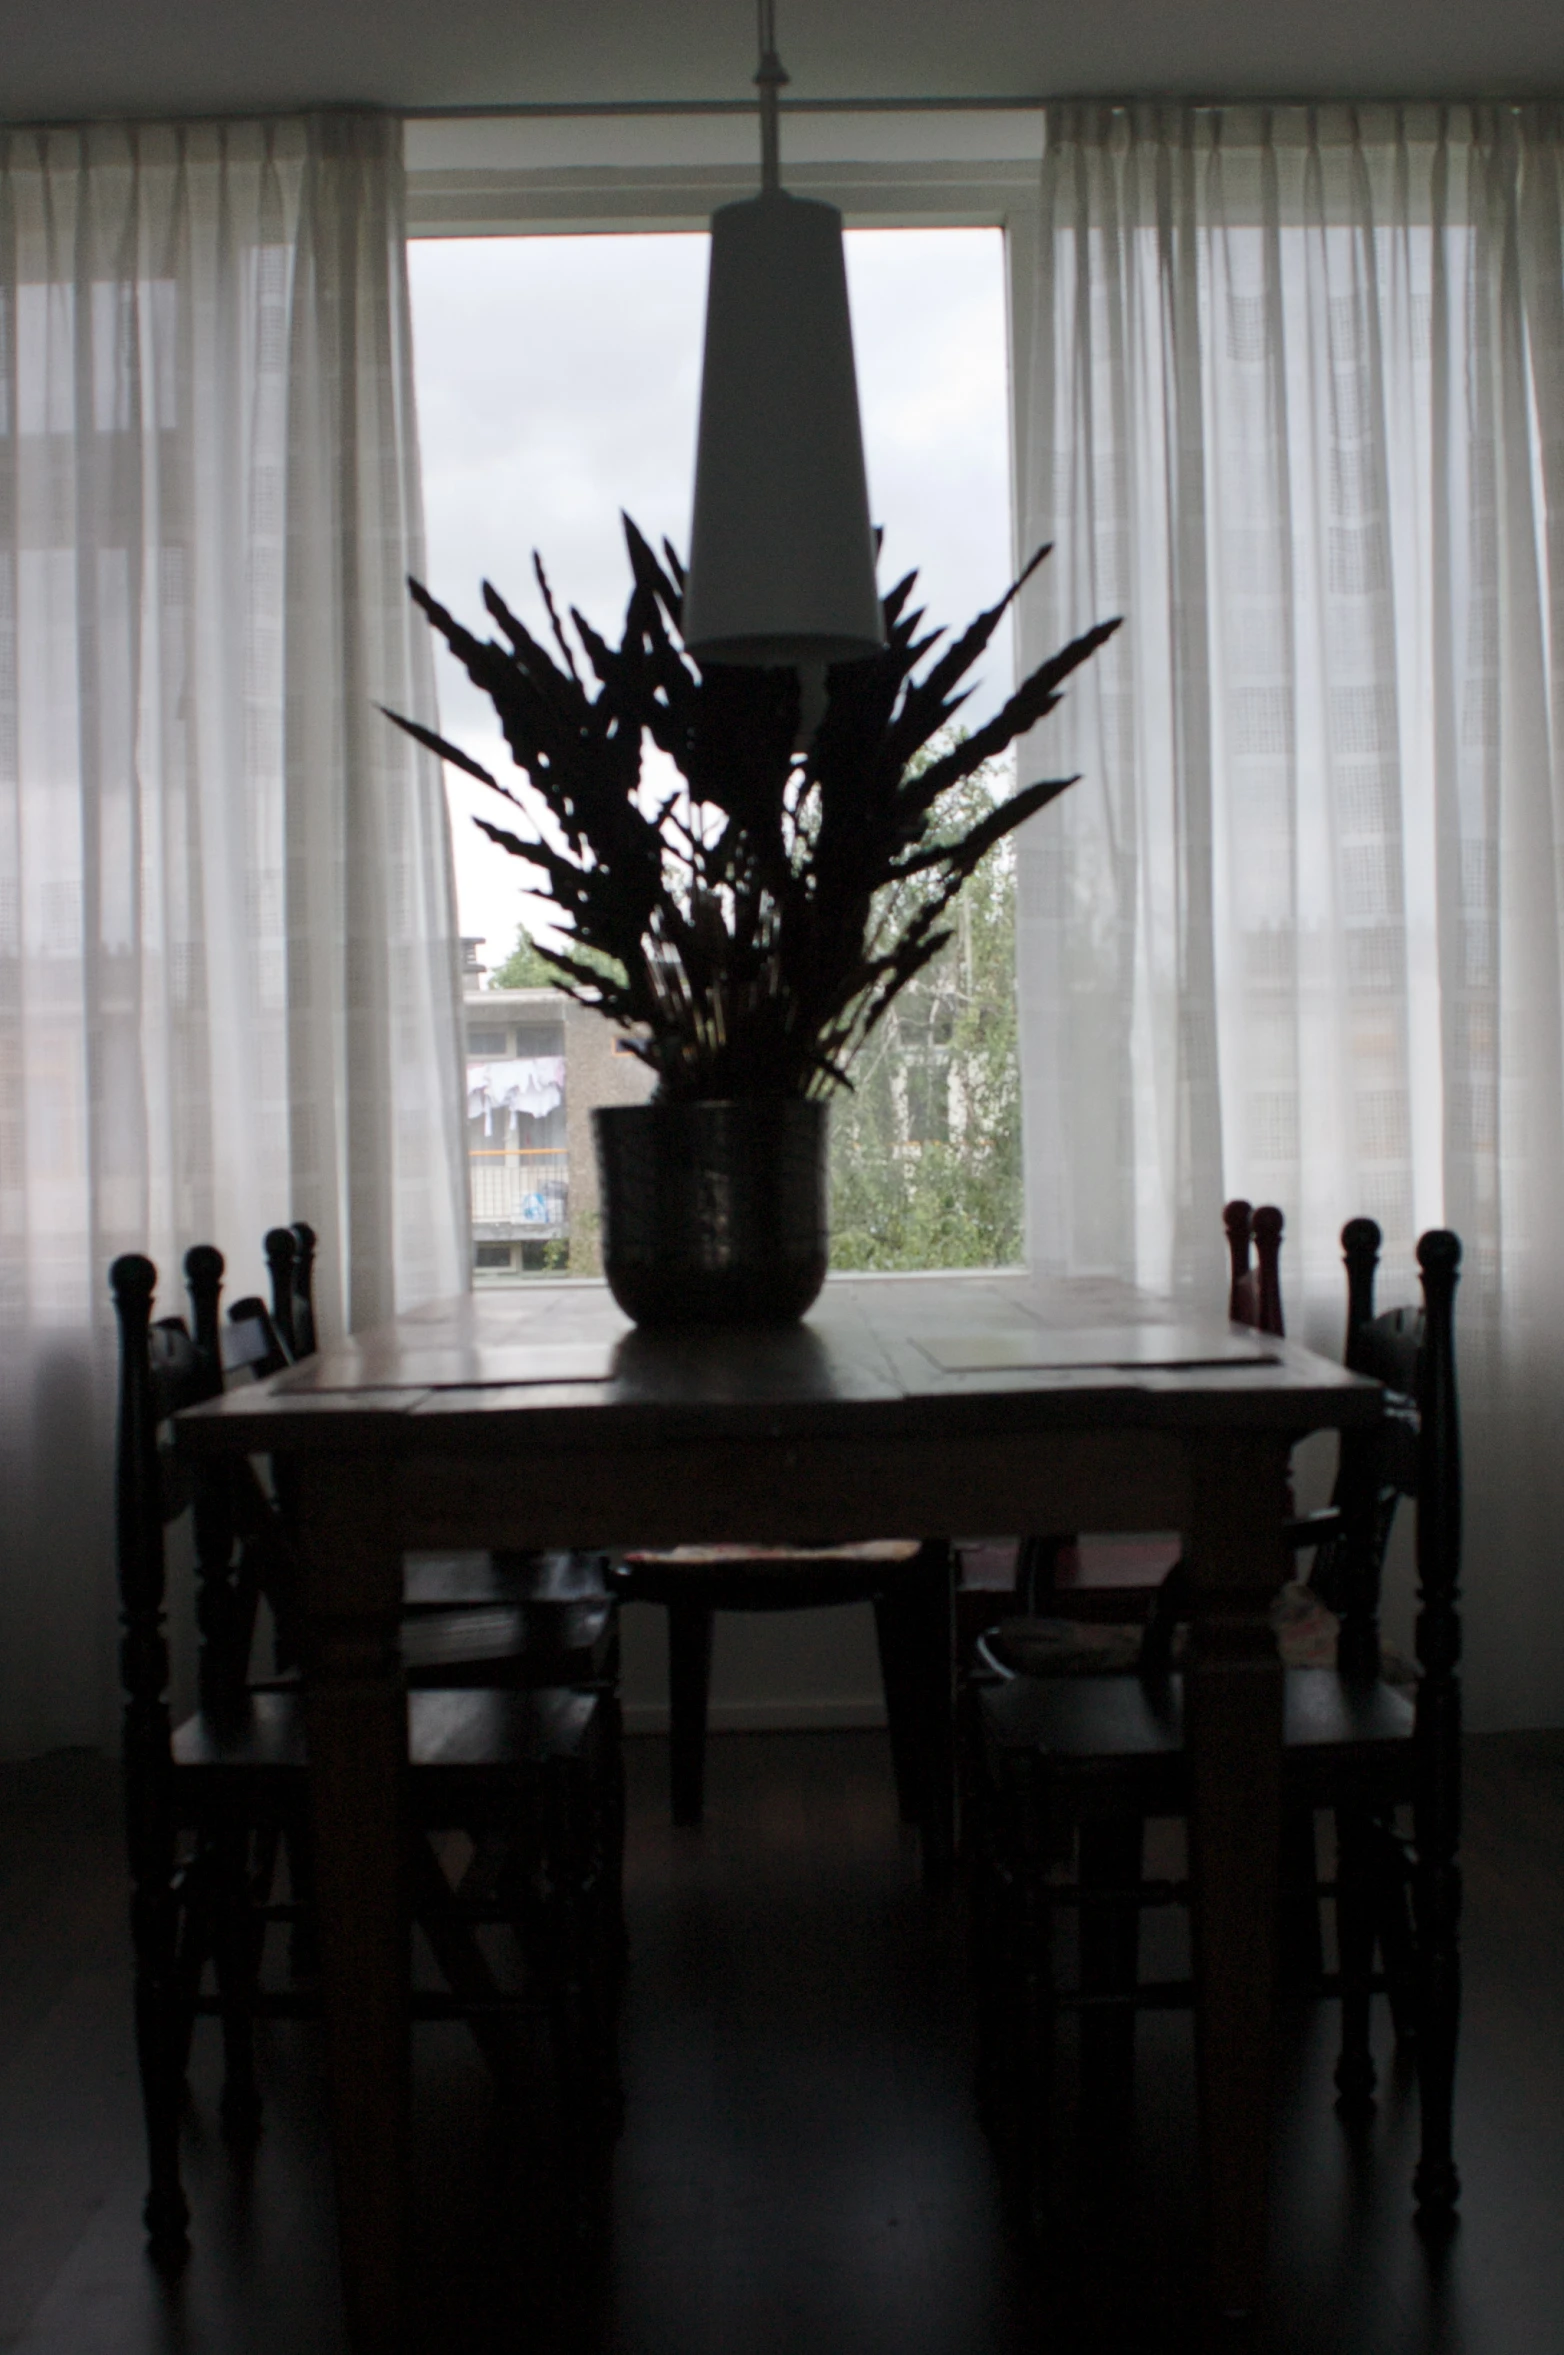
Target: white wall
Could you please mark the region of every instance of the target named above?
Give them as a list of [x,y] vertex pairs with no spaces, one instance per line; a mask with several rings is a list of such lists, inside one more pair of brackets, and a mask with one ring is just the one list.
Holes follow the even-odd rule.
[[[709,1724],[712,1731],[749,1731],[782,1728],[820,1729],[884,1724],[884,1713],[872,1610],[867,1603],[834,1608],[780,1613],[719,1613],[716,1620]],[[629,1605],[623,1613],[623,1693],[628,1732],[663,1731],[667,1724],[666,1613],[654,1605]]]

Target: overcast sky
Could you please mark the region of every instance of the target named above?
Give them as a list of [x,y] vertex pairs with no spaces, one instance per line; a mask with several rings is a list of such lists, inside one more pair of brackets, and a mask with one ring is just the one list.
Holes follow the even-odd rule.
[[[624,508],[656,544],[666,534],[683,554],[688,538],[707,249],[704,235],[418,240],[409,247],[430,588],[467,623],[487,634],[479,583],[489,577],[531,628],[544,625],[531,574],[531,550],[540,550],[562,611],[572,604],[616,640],[630,583],[617,517]],[[849,231],[847,258],[872,512],[885,531],[881,586],[917,567],[930,620],[960,627],[1007,585],[1011,552],[1002,239],[999,230]],[[538,931],[546,913],[522,894],[522,869],[472,827],[469,813],[494,798],[450,777],[462,931],[484,935],[488,963],[507,954],[523,916]],[[439,686],[443,730],[509,782],[508,759],[484,700],[442,651]],[[980,719],[1000,702],[1012,683],[1009,633],[996,636],[967,716]]]

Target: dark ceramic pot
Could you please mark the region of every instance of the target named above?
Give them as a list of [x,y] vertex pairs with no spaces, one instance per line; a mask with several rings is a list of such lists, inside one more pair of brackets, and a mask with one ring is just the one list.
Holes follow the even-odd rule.
[[725,1326],[787,1323],[802,1317],[821,1289],[827,1267],[827,1112],[824,1103],[786,1099],[606,1107],[593,1112],[600,1187],[604,1271],[615,1298],[637,1324],[666,1326]]

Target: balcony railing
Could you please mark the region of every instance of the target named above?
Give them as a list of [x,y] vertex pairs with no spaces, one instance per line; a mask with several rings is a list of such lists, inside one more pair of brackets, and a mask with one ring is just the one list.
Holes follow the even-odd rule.
[[568,1156],[563,1148],[498,1148],[473,1148],[469,1154],[471,1211],[475,1229],[501,1229],[509,1236],[563,1234],[568,1216]]

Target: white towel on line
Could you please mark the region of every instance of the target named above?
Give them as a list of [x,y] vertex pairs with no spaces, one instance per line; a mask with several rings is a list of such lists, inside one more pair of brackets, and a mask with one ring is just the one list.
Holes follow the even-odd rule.
[[469,1119],[484,1118],[486,1136],[491,1133],[495,1111],[541,1119],[554,1110],[563,1099],[565,1067],[563,1056],[540,1056],[467,1063],[467,1107]]

